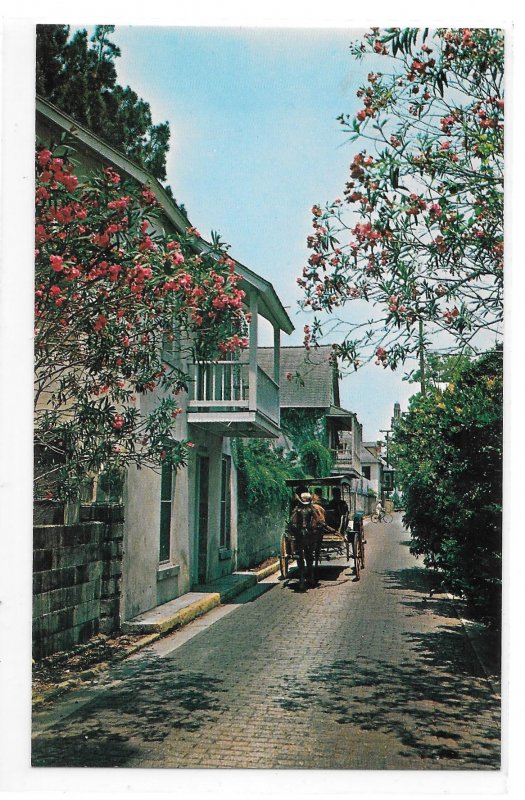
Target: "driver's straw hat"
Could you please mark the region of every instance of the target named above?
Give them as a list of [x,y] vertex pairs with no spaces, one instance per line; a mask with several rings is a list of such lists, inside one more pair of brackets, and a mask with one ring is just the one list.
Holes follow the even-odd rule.
[[302,493],[299,498],[301,503],[306,504],[310,503],[312,498],[311,494],[307,492],[306,493]]

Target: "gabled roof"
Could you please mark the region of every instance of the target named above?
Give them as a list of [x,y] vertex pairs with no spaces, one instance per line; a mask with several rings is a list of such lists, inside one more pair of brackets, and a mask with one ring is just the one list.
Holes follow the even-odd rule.
[[[362,443],[360,450],[360,460],[362,465],[377,463],[382,463],[382,459],[378,456],[373,454],[367,447],[367,443]],[[368,444],[373,444],[369,442]]]
[[[110,163],[122,173],[142,184],[146,184],[153,191],[167,220],[179,233],[184,231],[191,225],[187,216],[167,193],[157,179],[141,166],[134,162],[118,150],[105,142],[52,104],[40,97],[36,97],[36,115],[43,121],[67,133],[78,142],[99,161]],[[238,286],[248,293],[255,288],[259,296],[259,313],[271,322],[277,324],[286,334],[293,333],[294,327],[272,284],[236,260],[236,273],[242,278]],[[210,249],[210,244],[201,238],[197,248],[202,252]]]
[[[280,408],[312,408],[325,409],[328,413],[332,406],[339,404],[337,376],[332,363],[333,351],[331,345],[322,345],[307,352],[304,347],[282,347],[280,357]],[[268,374],[272,374],[273,364],[273,348],[258,348],[258,363]],[[295,377],[296,373],[300,374],[304,386]],[[293,376],[291,380],[287,379],[287,373]]]

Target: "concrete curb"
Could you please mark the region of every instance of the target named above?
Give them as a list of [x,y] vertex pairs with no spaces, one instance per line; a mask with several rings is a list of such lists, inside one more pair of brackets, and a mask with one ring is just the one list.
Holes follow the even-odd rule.
[[499,683],[495,684],[493,675],[488,668],[480,651],[477,645],[471,629],[476,623],[463,617],[456,604],[454,596],[448,592],[444,593],[454,609],[456,615],[460,622],[466,637],[487,681],[496,697],[501,698],[501,688]]
[[146,620],[140,621],[140,617],[147,617],[149,612],[136,618],[138,621],[129,621],[122,624],[121,630],[128,634],[159,634],[164,635],[190,622],[211,610],[221,603],[221,594],[217,592],[195,592],[201,596],[176,610],[171,610],[167,616],[158,616],[158,620]]
[[32,708],[39,708],[49,701],[55,699],[71,689],[75,688],[93,679],[99,674],[108,670],[112,664],[120,662],[177,629],[181,628],[221,604],[227,603],[250,586],[254,585],[279,570],[279,560],[275,563],[257,572],[236,573],[254,577],[253,581],[240,582],[223,593],[215,592],[210,593],[204,598],[180,610],[176,615],[174,624],[159,624],[159,628],[152,633],[145,634],[141,639],[115,655],[110,661],[101,662],[79,673],[75,677],[62,682],[52,688],[33,697],[32,702]]
[[280,570],[280,563],[278,559],[274,564],[269,565],[263,569],[257,572],[250,573],[256,576],[256,582],[259,582],[263,580],[276,572]]

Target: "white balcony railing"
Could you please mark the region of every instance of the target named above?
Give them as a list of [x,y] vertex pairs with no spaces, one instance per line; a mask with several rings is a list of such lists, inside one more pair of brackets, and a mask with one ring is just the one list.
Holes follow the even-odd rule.
[[241,364],[237,361],[206,362],[198,362],[193,365],[193,387],[190,397],[190,404],[206,407],[227,407],[248,408],[249,386],[249,372],[247,364]]
[[257,389],[256,393],[257,401],[257,410],[262,413],[270,419],[278,424],[280,419],[279,392],[279,386],[271,377],[258,366],[257,369]]
[[359,472],[360,470],[360,465],[354,453],[350,450],[334,450],[335,460],[334,467],[340,469],[353,469]]
[[256,408],[250,408],[250,375],[249,364],[231,360],[212,362],[198,362],[193,365],[192,386],[190,394],[189,409],[198,407],[203,410],[257,411],[279,424],[279,385],[258,366],[253,380],[257,383],[253,395],[256,399]]

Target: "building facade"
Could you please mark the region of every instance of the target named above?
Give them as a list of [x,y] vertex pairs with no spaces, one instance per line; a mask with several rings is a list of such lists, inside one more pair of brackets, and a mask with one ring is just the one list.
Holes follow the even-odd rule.
[[[166,351],[165,357],[179,359],[176,364],[191,376],[189,392],[181,401],[182,412],[174,422],[173,438],[191,440],[193,446],[187,466],[176,471],[166,467],[160,470],[130,468],[121,494],[125,509],[122,564],[122,621],[184,594],[197,586],[235,571],[238,546],[237,511],[237,480],[231,445],[231,437],[260,437],[277,439],[280,435],[280,332],[292,333],[293,326],[271,283],[236,261],[235,270],[240,277],[238,286],[245,292],[246,308],[251,314],[248,349],[243,359],[192,363],[179,353]],[[76,159],[79,164],[78,174],[86,175],[110,166],[126,178],[148,186],[160,203],[159,228],[162,233],[179,233],[191,226],[187,217],[151,175],[46,101],[36,99],[36,129],[39,140],[47,145],[65,133],[74,141]],[[273,346],[263,365],[258,358],[259,325],[262,318],[273,328]],[[158,396],[151,394],[138,397],[139,411],[149,412],[158,401]]]

